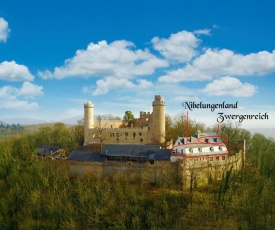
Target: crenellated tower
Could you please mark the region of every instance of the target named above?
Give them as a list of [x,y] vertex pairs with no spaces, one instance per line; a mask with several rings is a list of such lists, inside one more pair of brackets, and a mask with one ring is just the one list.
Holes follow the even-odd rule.
[[85,104],[84,105],[84,145],[87,145],[89,142],[89,129],[92,129],[94,126],[94,106],[90,101]]
[[162,96],[160,95],[155,95],[155,99],[152,104],[153,108],[153,121],[151,129],[152,129],[152,139],[154,143],[164,143],[165,141],[165,102]]

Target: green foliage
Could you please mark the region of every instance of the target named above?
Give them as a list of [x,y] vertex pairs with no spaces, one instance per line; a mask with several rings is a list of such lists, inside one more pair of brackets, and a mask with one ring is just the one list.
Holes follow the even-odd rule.
[[14,136],[22,134],[24,131],[24,127],[19,124],[12,124],[12,125],[0,123],[0,140],[6,139],[11,137]]
[[268,178],[271,178],[275,180],[275,166],[274,168],[275,162],[275,143],[273,139],[267,138],[261,134],[257,133],[253,135],[251,143],[249,146],[249,151],[250,153],[249,158],[251,161],[261,172],[264,175]]
[[77,145],[82,144],[84,139],[84,129],[82,124],[80,122],[78,125],[69,127],[67,126],[63,123],[55,123],[54,125],[41,127],[34,135],[35,143],[36,141],[36,146],[45,145],[54,146],[62,148],[68,151],[75,149]]
[[130,122],[134,120],[134,116],[131,111],[125,111],[125,116],[124,114],[123,121],[125,121]]
[[182,113],[179,114],[173,118],[166,116],[166,141],[173,140],[175,141],[178,137],[186,136],[186,132],[188,131],[188,136],[192,136],[196,134],[199,131],[204,132],[205,128],[205,125],[201,123],[196,122],[196,120],[188,119],[188,127],[187,124],[186,119],[186,115]]
[[[244,171],[233,171],[225,172],[223,179],[201,188],[194,188],[192,196],[192,203],[188,191],[179,186],[180,180],[172,169],[173,165],[169,169],[170,174],[166,174],[163,167],[160,171],[150,171],[150,175],[155,175],[155,182],[145,180],[141,170],[131,171],[124,170],[115,175],[99,174],[74,174],[70,169],[70,165],[65,161],[42,161],[34,155],[37,144],[61,145],[71,147],[79,137],[74,129],[59,123],[53,126],[41,128],[38,133],[9,139],[0,142],[0,229],[229,229],[275,229],[274,207],[275,176],[274,170],[275,156],[275,144],[273,140],[267,138],[260,134],[253,135],[248,142],[247,155],[247,163]],[[233,134],[230,139],[245,137],[251,137],[244,130],[227,127]],[[147,167],[143,170],[154,170],[154,168]]]
[[226,144],[229,148],[232,153],[237,152],[239,149],[239,141],[245,139],[248,146],[251,142],[251,135],[249,131],[240,128],[238,123],[234,125],[235,124],[230,123],[226,123],[222,125],[219,131],[219,135],[225,137],[228,141]]

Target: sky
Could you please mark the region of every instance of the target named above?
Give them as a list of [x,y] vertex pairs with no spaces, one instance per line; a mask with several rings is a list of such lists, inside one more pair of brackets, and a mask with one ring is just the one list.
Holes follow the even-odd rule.
[[[275,21],[274,14],[275,2],[271,0],[245,1],[195,0],[191,1],[141,0],[137,1],[129,0],[97,0],[93,1],[83,0],[43,0],[39,1],[29,0],[18,1],[17,0],[1,1],[0,8],[0,120],[26,118],[42,120],[47,122],[58,121],[73,117],[83,116],[83,104],[90,100],[94,105],[96,115],[110,114],[123,117],[126,110],[132,111],[137,118],[140,111],[151,112],[154,95],[162,95],[166,103],[166,113],[172,117],[188,112],[190,118],[207,125],[217,124],[220,113],[224,115],[237,115],[234,119],[224,118],[223,123],[230,121],[240,124],[244,128],[275,128],[275,107],[274,103],[275,89]],[[213,110],[200,108],[189,109],[183,106],[187,102],[209,104],[237,104],[236,108],[222,108]],[[243,115],[258,115],[240,122],[239,118]]]

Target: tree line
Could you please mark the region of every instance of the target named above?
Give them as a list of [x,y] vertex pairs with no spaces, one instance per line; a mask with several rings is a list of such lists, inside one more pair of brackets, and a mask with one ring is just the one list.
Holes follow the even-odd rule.
[[0,122],[0,140],[3,139],[9,138],[10,137],[16,135],[22,134],[24,131],[24,127],[22,125],[18,124],[5,124]]
[[[53,126],[40,128],[37,132],[25,134],[0,141],[0,229],[229,229],[275,229],[274,211],[275,203],[274,193],[275,189],[275,141],[259,133],[252,135],[247,131],[235,125],[227,124],[221,128],[221,132],[229,136],[229,144],[234,144],[236,140],[245,137],[247,141],[247,158],[245,170],[226,172],[221,180],[214,180],[206,186],[194,189],[191,198],[189,191],[183,188],[181,178],[173,173],[159,173],[155,182],[148,182],[144,177],[144,171],[140,170],[132,171],[122,171],[116,175],[75,174],[70,171],[69,162],[63,161],[42,161],[36,157],[35,150],[37,146],[44,144],[63,147],[69,150],[75,148],[81,140],[82,125],[68,127],[60,122]],[[171,135],[182,134],[182,132],[176,133],[178,128],[182,128],[174,120],[170,128]],[[192,120],[189,132],[198,128],[206,128],[202,125]],[[181,170],[181,164],[170,165]],[[180,122],[185,122],[182,116]]]

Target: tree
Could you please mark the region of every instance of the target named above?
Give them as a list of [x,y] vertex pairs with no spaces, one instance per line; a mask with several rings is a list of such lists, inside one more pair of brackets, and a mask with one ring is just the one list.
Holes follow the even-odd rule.
[[134,116],[131,111],[125,111],[125,116],[124,114],[123,120],[125,124],[125,126],[126,126],[130,127],[133,123],[134,119]]
[[130,122],[134,120],[134,116],[131,111],[125,111],[125,114],[123,118],[124,121]]
[[120,120],[122,119],[118,116],[115,116],[111,114],[103,114],[105,115],[100,115],[103,121],[104,120]]
[[175,140],[179,137],[186,136],[186,132],[187,130],[188,131],[188,136],[191,136],[196,134],[199,129],[203,133],[205,129],[205,125],[203,123],[199,123],[194,120],[190,119],[188,119],[188,130],[187,129],[186,124],[186,115],[183,113],[181,113],[177,115],[172,119],[167,116],[166,117],[166,140],[171,139]]
[[102,146],[104,141],[105,139],[106,141],[107,137],[106,133],[104,133],[104,129],[105,129],[107,124],[105,120],[102,117],[102,115],[97,115],[96,117],[95,124],[95,128],[97,133],[96,134],[97,139],[99,140],[100,146],[100,150],[102,150]]

